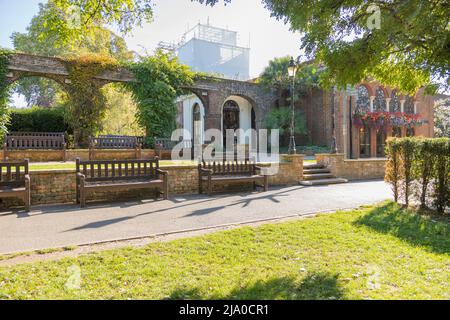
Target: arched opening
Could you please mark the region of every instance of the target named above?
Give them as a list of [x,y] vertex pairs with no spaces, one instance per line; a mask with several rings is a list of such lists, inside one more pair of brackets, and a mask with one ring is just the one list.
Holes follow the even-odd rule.
[[185,95],[178,98],[178,112],[179,116],[177,120],[177,127],[184,129],[183,138],[188,145],[194,146],[194,144],[204,144],[205,118],[205,109],[203,103],[197,95],[193,93],[194,94]]
[[358,96],[357,94],[356,108],[355,112],[366,112],[370,111],[370,103],[369,92],[367,88],[363,85],[361,85],[357,88]]
[[21,76],[9,85],[9,102],[6,106],[10,112],[10,120],[6,125],[7,132],[65,132],[70,135],[72,134],[71,126],[67,122],[64,114],[65,106],[68,97],[65,86],[55,79],[50,77],[30,75],[19,75]]
[[391,99],[389,107],[390,110],[388,111],[393,112],[400,112],[401,110],[400,102],[399,101],[399,97],[396,91],[397,90],[393,90],[391,94]]
[[138,123],[136,116],[138,109],[137,105],[132,96],[132,93],[126,87],[126,86],[120,83],[110,83],[103,86],[101,90],[106,99],[106,108],[105,113],[100,122],[98,134],[105,135],[145,136],[145,130]]
[[[235,131],[240,128],[240,112],[239,105],[233,100],[227,100],[223,107],[222,115],[222,119],[223,145],[226,146],[227,144],[227,130],[233,130]],[[238,138],[235,132],[233,139],[233,145],[238,143]]]
[[387,111],[386,101],[385,97],[385,93],[383,89],[380,87],[379,86],[376,90],[374,104],[374,111],[383,112]]

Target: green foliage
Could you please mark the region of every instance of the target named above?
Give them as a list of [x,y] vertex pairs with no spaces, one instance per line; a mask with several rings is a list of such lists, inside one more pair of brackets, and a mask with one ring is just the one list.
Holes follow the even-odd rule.
[[[63,56],[85,55],[91,53],[96,53],[102,55],[111,56],[120,61],[130,61],[133,57],[133,53],[127,49],[124,39],[116,35],[112,32],[98,25],[93,25],[89,28],[89,32],[82,33],[79,38],[71,38],[70,41],[63,44],[59,42],[58,33],[51,37],[47,37],[44,42],[41,38],[42,34],[49,32],[50,25],[47,18],[52,15],[57,9],[52,1],[40,5],[40,9],[37,15],[33,17],[25,33],[14,32],[11,37],[16,51],[32,54],[47,56]],[[14,91],[25,96],[28,106],[37,105],[47,107],[53,106],[58,93],[62,92],[62,88],[53,80],[40,77],[25,77],[17,81]]]
[[445,137],[450,138],[450,98],[446,98],[441,100],[437,102],[434,108],[434,132],[436,137]]
[[101,90],[101,83],[92,78],[107,70],[115,70],[119,65],[116,60],[110,57],[92,54],[80,57],[67,59],[65,62],[68,70],[71,83],[67,88],[69,99],[66,104],[67,116],[67,120],[70,124],[74,132],[74,142],[76,147],[87,146],[89,136],[94,135],[99,131],[101,122],[104,117],[106,109],[106,99]]
[[426,206],[427,198],[431,199],[438,212],[444,213],[446,207],[450,206],[450,138],[417,138],[409,137],[407,138],[392,138],[387,140],[387,155],[388,159],[385,180],[393,186],[394,191],[394,195],[402,193],[405,197],[405,203],[409,205],[409,200],[412,195],[411,187],[415,184],[419,186],[419,198],[422,208]]
[[146,128],[146,132],[149,139],[156,137],[170,137],[171,132],[175,127],[175,122],[177,110],[174,102],[177,96],[185,93],[184,86],[192,85],[194,75],[187,66],[180,64],[176,58],[158,51],[155,55],[145,58],[138,62],[126,64],[127,66],[134,74],[137,81],[127,84],[133,93],[133,97],[138,105],[138,109],[137,118],[140,125]]
[[70,126],[65,122],[64,107],[44,108],[35,106],[31,108],[21,109],[12,109],[10,114],[11,120],[7,127],[8,131],[49,132],[66,132],[70,133]]
[[[291,59],[288,55],[284,57],[276,58],[269,61],[269,65],[264,69],[257,81],[268,88],[275,88],[284,93],[290,88],[292,80],[289,78],[288,71],[288,67]],[[295,76],[295,88],[297,92],[303,92],[320,87],[319,81],[322,68],[312,63],[308,63],[306,64],[301,64],[298,69]]]
[[[441,79],[445,82],[439,84],[444,89],[450,86],[448,63],[450,59],[450,31],[448,27],[448,1],[399,0],[387,1],[372,1],[356,0],[352,1],[332,0],[263,0],[265,7],[278,19],[290,24],[291,28],[302,33],[301,46],[309,57],[313,57],[324,63],[327,68],[321,77],[325,85],[344,87],[357,84],[367,79],[374,78],[380,82],[408,93],[414,93],[422,86],[427,85],[427,93],[437,89],[438,83],[430,84],[430,79]],[[375,11],[370,9],[374,4],[379,8],[380,27],[369,28],[367,23],[373,21]],[[215,5],[220,0],[196,0],[207,5]],[[223,0],[226,4],[232,0]]]
[[137,115],[137,105],[133,99],[131,92],[125,88],[122,84],[111,84],[102,88],[102,91],[106,99],[106,112],[102,122],[101,120],[100,134],[113,134],[137,136],[143,136],[144,134],[142,127],[137,122],[136,113]]
[[[291,107],[280,107],[270,111],[266,118],[266,127],[269,129],[280,129],[280,135],[285,135],[290,133],[291,119]],[[306,123],[306,119],[302,113],[296,112],[295,115],[295,125],[294,130],[296,134],[306,134],[307,132]]]
[[9,112],[7,106],[9,98],[9,85],[7,81],[8,66],[12,52],[8,50],[2,49],[0,47],[0,140],[4,135],[9,119]]
[[[348,84],[354,85],[369,77],[373,77],[386,84],[412,94],[421,86],[428,84],[431,75],[445,79],[447,88],[449,79],[448,62],[450,57],[448,48],[450,40],[448,26],[448,12],[444,1],[399,0],[387,2],[323,0],[317,1],[277,0],[264,0],[265,5],[275,17],[290,23],[292,29],[303,33],[302,46],[308,55],[315,55],[328,66],[325,76],[329,79],[329,83],[344,87]],[[368,9],[371,4],[376,4],[380,10],[380,28],[369,29],[367,23],[374,15]]]
[[151,21],[152,17],[152,6],[150,0],[110,0],[106,1],[94,0],[49,0],[48,5],[53,10],[47,10],[43,16],[43,30],[38,36],[38,40],[44,42],[51,40],[58,46],[65,46],[81,39],[86,35],[92,32],[92,28],[101,25],[115,25],[122,33],[129,33],[134,26],[140,26],[145,22]]

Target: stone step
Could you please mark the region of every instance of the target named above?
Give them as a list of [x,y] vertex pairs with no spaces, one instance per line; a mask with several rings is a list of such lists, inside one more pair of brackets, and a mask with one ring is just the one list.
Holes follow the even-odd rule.
[[308,174],[325,173],[330,173],[330,170],[326,168],[322,168],[324,169],[304,169],[303,172],[304,174]]
[[301,181],[298,183],[301,185],[308,186],[323,185],[336,184],[343,183],[347,183],[348,181],[347,179],[341,178],[332,178],[328,179],[321,179],[317,180]]
[[304,180],[318,180],[323,179],[336,178],[330,173],[318,173],[314,174],[304,174],[303,177]]
[[303,169],[322,169],[326,167],[322,164],[304,164],[303,167]]

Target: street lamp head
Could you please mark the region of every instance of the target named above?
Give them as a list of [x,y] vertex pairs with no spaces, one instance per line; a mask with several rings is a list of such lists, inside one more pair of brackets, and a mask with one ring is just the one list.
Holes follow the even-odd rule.
[[288,73],[290,78],[294,77],[296,72],[296,64],[293,58],[294,57],[291,57],[290,62],[288,68]]

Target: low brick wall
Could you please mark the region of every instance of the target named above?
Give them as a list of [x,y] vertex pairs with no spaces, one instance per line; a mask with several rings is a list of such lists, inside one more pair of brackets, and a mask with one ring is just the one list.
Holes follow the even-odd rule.
[[331,171],[333,175],[351,180],[372,179],[383,179],[385,174],[385,169],[386,159],[382,158],[354,159],[345,159],[345,154],[317,154],[316,157],[317,162],[326,165]]
[[[31,199],[32,205],[43,204],[70,203],[75,201],[76,193],[76,189],[75,170],[40,170],[30,172],[31,180]],[[186,194],[198,192],[198,169],[196,165],[179,165],[175,166],[162,166],[161,169],[168,171],[169,189],[169,194]],[[271,176],[269,180],[270,185],[295,185],[302,179],[303,159],[303,155],[296,155],[292,156],[283,156],[278,172]],[[133,190],[125,192],[103,192],[95,194],[95,199],[100,200],[124,200],[134,198],[150,198],[154,195],[151,190]],[[22,204],[17,199],[1,199],[1,207],[8,207]],[[224,186],[217,191],[224,191],[233,186]],[[269,164],[262,164],[261,166],[269,167]],[[237,185],[241,191],[243,186]],[[249,184],[249,191],[252,186]]]
[[[9,160],[13,161],[18,160],[28,159],[32,162],[40,162],[63,161],[63,150],[9,150],[6,154]],[[97,160],[109,160],[118,159],[116,160],[133,159],[137,158],[135,150],[98,149],[94,151],[94,158]],[[83,160],[89,160],[89,149],[66,149],[66,161],[73,161],[78,157]],[[141,154],[143,159],[148,159],[155,156],[155,151],[152,149],[142,149]],[[1,158],[2,160],[4,151],[2,149],[1,154]]]

